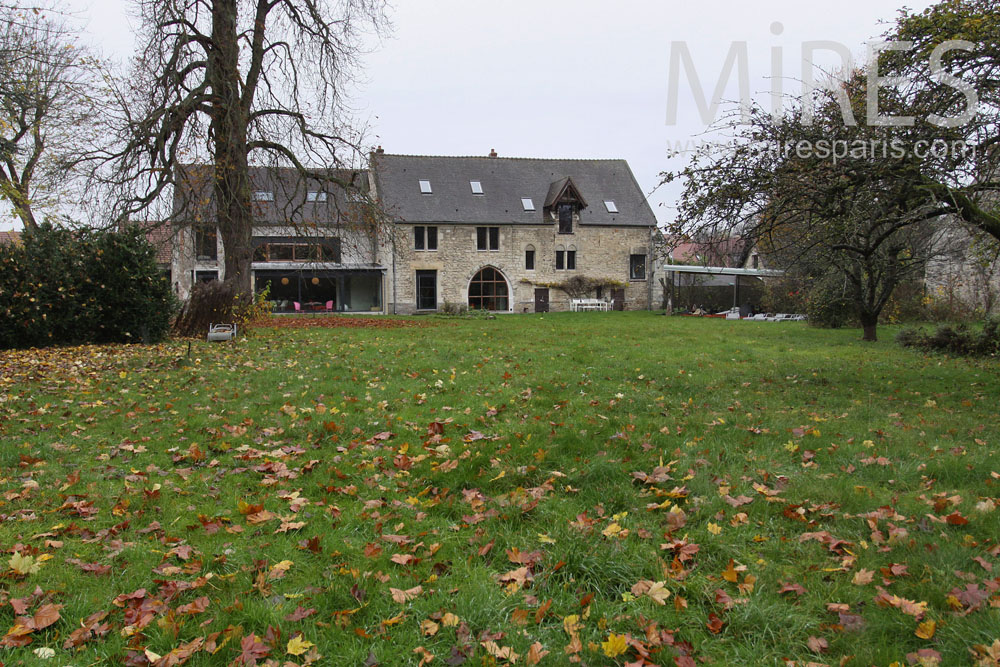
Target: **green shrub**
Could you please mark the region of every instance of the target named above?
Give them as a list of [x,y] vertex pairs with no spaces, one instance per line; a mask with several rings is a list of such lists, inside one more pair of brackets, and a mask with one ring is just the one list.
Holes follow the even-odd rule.
[[928,351],[934,351],[963,356],[987,356],[1000,354],[1000,318],[987,319],[981,329],[972,329],[965,324],[940,326],[932,333],[928,333],[921,329],[905,329],[896,336],[896,342],[905,347],[913,347]]
[[455,303],[446,301],[441,305],[439,313],[446,315],[463,316],[468,313],[468,305],[461,303]]
[[155,251],[137,226],[118,231],[67,230],[45,223],[36,230],[25,231],[20,245],[0,246],[0,348],[87,343],[125,342],[154,342],[166,336],[175,305],[169,285],[155,263]]
[[857,319],[855,305],[847,295],[843,287],[843,278],[836,274],[832,273],[817,280],[809,289],[806,305],[806,314],[811,325],[827,328],[838,328],[856,323]]

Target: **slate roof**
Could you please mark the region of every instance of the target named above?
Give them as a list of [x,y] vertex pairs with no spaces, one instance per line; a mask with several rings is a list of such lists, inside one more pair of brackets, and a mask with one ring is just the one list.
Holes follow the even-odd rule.
[[[332,224],[353,211],[352,203],[344,189],[332,183],[323,183],[318,180],[303,181],[297,171],[291,168],[250,167],[251,190],[273,192],[273,201],[253,201],[254,223],[262,225],[279,225],[303,223]],[[211,192],[211,166],[200,164],[180,166],[176,179],[178,184],[174,190],[174,216],[180,214],[186,219],[210,220],[214,214]],[[368,188],[367,170],[331,170],[327,173],[342,181],[353,184],[361,195],[366,195]],[[327,202],[307,202],[307,191],[327,191]]]
[[[581,225],[651,227],[656,225],[655,216],[626,161],[619,159],[551,159],[529,158],[418,156],[375,153],[372,158],[377,195],[393,219],[413,223],[502,224],[552,224],[542,208],[553,184],[569,178],[589,205],[581,211]],[[430,180],[433,193],[421,194],[417,180]],[[484,195],[473,195],[470,185],[473,180],[481,181]],[[523,211],[521,197],[531,197],[535,211]],[[615,201],[619,213],[609,213],[604,204],[605,199]]]

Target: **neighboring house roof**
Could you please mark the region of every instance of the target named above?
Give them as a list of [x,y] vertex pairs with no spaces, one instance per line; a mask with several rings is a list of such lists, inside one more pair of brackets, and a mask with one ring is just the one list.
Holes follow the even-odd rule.
[[159,265],[172,263],[172,229],[169,223],[157,222],[146,222],[141,224],[144,228],[146,239],[153,245],[156,250],[156,261]]
[[4,245],[11,244],[16,245],[21,243],[21,231],[0,231],[0,245]]
[[[411,223],[532,224],[552,223],[543,207],[553,191],[562,191],[569,182],[590,205],[580,213],[580,224],[646,227],[656,226],[655,216],[626,161],[619,159],[561,159],[425,156],[376,153],[372,157],[377,193],[384,208],[394,219]],[[521,198],[531,198],[535,210],[524,210]],[[420,180],[429,181],[432,193],[422,194]],[[469,181],[479,181],[483,194],[474,194]],[[610,212],[603,201],[613,201],[617,212]]]
[[742,238],[732,238],[710,243],[687,241],[677,242],[667,238],[668,247],[673,248],[670,254],[671,259],[682,264],[699,265],[735,268],[740,267],[745,263],[750,249]]
[[[258,199],[252,201],[255,223],[263,225],[280,225],[304,223],[330,224],[336,222],[353,208],[354,200],[366,194],[368,189],[367,171],[361,170],[327,170],[331,177],[343,182],[352,184],[354,191],[348,192],[335,184],[317,179],[303,180],[296,169],[288,168],[250,167],[251,192],[271,193],[272,200]],[[212,197],[212,167],[208,165],[185,165],[178,168],[173,205],[174,215],[177,219],[210,221],[215,215]],[[326,201],[310,200],[310,193],[325,192]]]

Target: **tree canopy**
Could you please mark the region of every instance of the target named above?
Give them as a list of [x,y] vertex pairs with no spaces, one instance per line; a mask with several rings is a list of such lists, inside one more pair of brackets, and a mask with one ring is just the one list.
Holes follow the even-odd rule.
[[89,52],[76,41],[77,35],[54,10],[28,9],[0,5],[0,198],[7,200],[26,229],[37,229],[39,214],[53,215],[59,212],[60,200],[69,193],[72,180],[66,166],[72,159],[72,152],[94,135],[97,121],[97,98],[101,93],[100,76],[101,66]]

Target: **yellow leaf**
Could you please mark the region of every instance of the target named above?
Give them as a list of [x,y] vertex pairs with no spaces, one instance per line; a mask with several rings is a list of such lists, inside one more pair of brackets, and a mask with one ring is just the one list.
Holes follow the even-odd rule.
[[426,619],[421,622],[420,627],[421,633],[426,636],[434,636],[438,632],[439,628],[439,624],[433,621]]
[[283,560],[271,567],[268,576],[268,580],[272,580],[281,578],[284,576],[294,563],[290,560]]
[[606,537],[613,537],[619,534],[622,530],[621,526],[615,522],[611,522],[601,533]]
[[314,644],[302,638],[302,635],[297,635],[289,640],[287,644],[286,650],[289,655],[299,656],[305,653],[314,646]]
[[41,566],[36,562],[33,556],[24,556],[19,553],[14,553],[8,562],[10,568],[18,575],[27,575],[37,573]]
[[714,535],[719,535],[722,531],[722,527],[712,522],[707,523],[707,528],[710,533]]
[[541,534],[541,532],[538,536],[539,542],[546,544],[555,544],[556,540],[550,537],[546,534]]
[[582,625],[579,621],[579,615],[574,614],[564,617],[563,622],[564,631],[571,636],[575,635]]
[[626,652],[628,647],[625,635],[619,635],[611,633],[606,641],[602,642],[601,647],[606,656],[613,658]]
[[441,624],[445,627],[454,627],[458,625],[460,621],[459,617],[449,612],[447,612],[442,616],[441,620]]
[[918,638],[930,640],[934,636],[936,629],[936,621],[928,620],[918,624],[915,634]]

